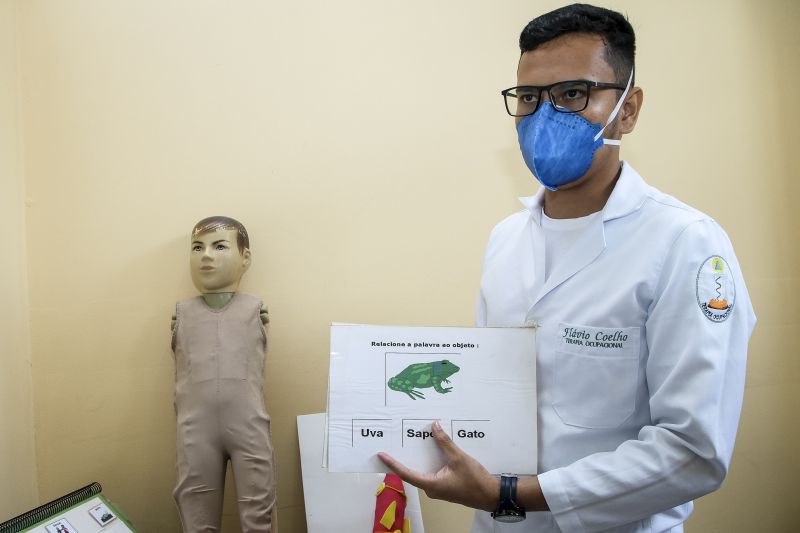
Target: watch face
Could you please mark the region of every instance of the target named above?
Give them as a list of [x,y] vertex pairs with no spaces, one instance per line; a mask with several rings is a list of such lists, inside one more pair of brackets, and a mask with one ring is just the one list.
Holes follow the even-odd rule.
[[525,520],[525,514],[518,514],[514,511],[501,511],[501,514],[494,514],[493,518],[497,521],[503,523],[516,523]]

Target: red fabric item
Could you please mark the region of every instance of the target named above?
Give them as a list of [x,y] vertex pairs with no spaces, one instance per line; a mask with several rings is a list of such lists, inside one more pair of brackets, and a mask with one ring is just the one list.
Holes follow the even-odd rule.
[[[406,497],[403,483],[399,476],[393,473],[389,473],[385,475],[384,481],[378,489],[376,496],[375,518],[374,520],[373,533],[382,533],[399,531],[403,531],[404,514],[406,505]],[[391,502],[396,502],[395,517],[394,521],[388,530],[380,521],[391,504]]]

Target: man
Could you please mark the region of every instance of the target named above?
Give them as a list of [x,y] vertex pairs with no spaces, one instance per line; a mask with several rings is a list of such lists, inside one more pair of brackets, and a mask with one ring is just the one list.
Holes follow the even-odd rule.
[[[531,20],[521,34],[517,87],[503,91],[508,112],[515,117],[522,154],[530,170],[544,186],[535,197],[523,199],[524,209],[501,222],[493,231],[486,250],[477,315],[478,326],[528,326],[537,328],[537,359],[539,476],[523,478],[491,476],[477,461],[462,452],[435,423],[433,433],[448,462],[438,473],[424,474],[409,470],[385,454],[379,456],[405,480],[424,489],[429,496],[492,512],[500,522],[519,521],[513,531],[682,531],[694,499],[718,488],[725,478],[730,460],[742,401],[747,343],[756,321],[731,243],[713,219],[648,186],[630,165],[619,160],[620,137],[633,131],[642,105],[642,90],[633,85],[635,41],[633,29],[620,13],[576,3]],[[473,532],[494,531],[491,514],[477,512]]]

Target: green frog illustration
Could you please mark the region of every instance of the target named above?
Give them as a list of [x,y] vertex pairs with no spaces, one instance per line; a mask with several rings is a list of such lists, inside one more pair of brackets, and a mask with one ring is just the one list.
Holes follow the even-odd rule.
[[442,383],[450,383],[448,378],[460,370],[458,366],[447,360],[442,360],[428,363],[416,363],[408,366],[398,374],[388,380],[387,384],[390,389],[407,394],[413,400],[420,398],[425,399],[424,394],[414,389],[433,387],[436,392],[443,394],[450,392],[452,387],[442,387]]

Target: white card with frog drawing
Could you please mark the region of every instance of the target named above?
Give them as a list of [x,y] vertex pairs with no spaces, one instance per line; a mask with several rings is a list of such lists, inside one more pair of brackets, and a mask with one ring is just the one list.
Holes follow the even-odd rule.
[[387,470],[374,454],[384,450],[413,468],[432,472],[442,465],[442,457],[430,434],[431,423],[437,419],[458,445],[477,458],[492,472],[536,473],[536,418],[535,331],[528,328],[474,328],[377,326],[334,324],[331,329],[331,364],[329,381],[328,434],[328,468],[334,472],[383,472]]

